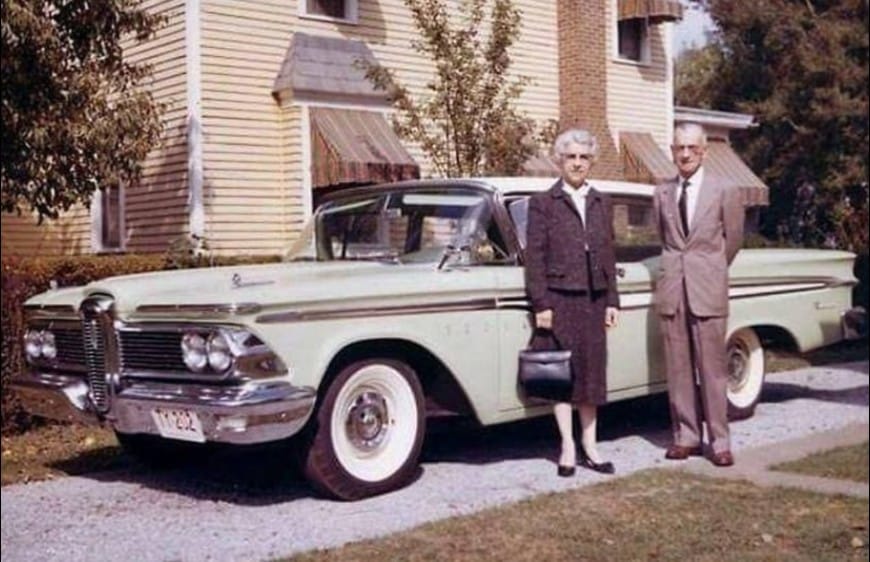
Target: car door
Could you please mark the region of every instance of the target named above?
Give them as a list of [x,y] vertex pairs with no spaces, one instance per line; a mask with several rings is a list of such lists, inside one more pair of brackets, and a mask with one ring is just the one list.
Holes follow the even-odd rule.
[[[619,326],[608,333],[608,399],[613,400],[646,394],[651,390],[660,390],[664,384],[663,356],[657,319],[652,304],[652,283],[658,268],[660,248],[654,223],[651,199],[647,196],[613,196],[614,233],[619,275],[618,284],[621,301]],[[500,366],[499,387],[499,408],[504,411],[526,408],[529,404],[523,400],[517,384],[517,355],[528,343],[532,330],[532,316],[531,307],[525,292],[524,270],[521,265],[500,267],[496,272],[498,283],[498,319]],[[518,228],[518,240],[524,241],[525,211],[523,202],[518,200],[509,207],[511,217]]]

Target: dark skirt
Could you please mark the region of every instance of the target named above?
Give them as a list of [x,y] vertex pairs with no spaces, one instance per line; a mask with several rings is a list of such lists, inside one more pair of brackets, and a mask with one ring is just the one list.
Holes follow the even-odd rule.
[[572,350],[572,372],[574,380],[571,402],[578,404],[600,405],[606,403],[606,370],[607,358],[605,316],[607,305],[607,291],[579,292],[548,290],[548,299],[553,304],[554,326],[554,334],[562,348]]

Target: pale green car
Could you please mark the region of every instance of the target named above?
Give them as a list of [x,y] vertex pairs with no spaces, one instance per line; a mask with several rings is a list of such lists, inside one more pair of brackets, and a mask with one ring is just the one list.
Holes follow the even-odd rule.
[[[549,188],[552,179],[509,179],[417,181],[348,190],[320,205],[284,263],[149,273],[111,278],[80,287],[55,289],[36,296],[26,302],[28,370],[12,381],[29,412],[51,418],[103,424],[113,429],[124,447],[147,461],[174,460],[203,442],[258,443],[292,438],[307,478],[322,492],[341,499],[355,499],[396,489],[409,482],[417,469],[428,414],[471,415],[484,426],[549,413],[547,404],[525,400],[517,384],[517,356],[530,337],[530,306],[525,293],[522,255],[528,194]],[[836,250],[742,250],[731,269],[731,315],[729,320],[730,404],[734,416],[750,415],[759,401],[764,375],[763,345],[782,345],[803,351],[837,342],[850,335],[853,254]],[[666,391],[662,352],[650,286],[657,273],[659,249],[651,211],[652,185],[599,181],[596,186],[612,195],[622,310],[618,327],[608,333],[608,400],[613,401]]]

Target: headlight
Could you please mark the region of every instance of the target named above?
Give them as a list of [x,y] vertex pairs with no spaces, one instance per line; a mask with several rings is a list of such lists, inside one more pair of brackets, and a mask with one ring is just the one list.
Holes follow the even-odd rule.
[[41,352],[42,356],[49,360],[54,360],[57,356],[57,348],[54,333],[47,331],[42,331]]
[[25,335],[24,340],[24,345],[27,358],[33,360],[39,358],[42,352],[42,333],[35,330],[28,330]]
[[208,362],[206,341],[199,333],[189,332],[184,334],[181,344],[182,352],[182,357],[185,364],[191,371],[200,372],[204,370]]
[[231,366],[233,358],[229,342],[225,336],[220,332],[214,332],[208,340],[207,349],[208,363],[213,370],[219,373],[223,373]]

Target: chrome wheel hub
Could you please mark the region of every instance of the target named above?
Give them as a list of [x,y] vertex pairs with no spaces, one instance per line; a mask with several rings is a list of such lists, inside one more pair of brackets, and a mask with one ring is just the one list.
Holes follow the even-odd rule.
[[729,386],[733,389],[739,389],[746,381],[746,376],[749,360],[748,351],[739,345],[735,345],[729,350],[728,363],[728,368]]
[[368,391],[360,394],[353,403],[348,413],[345,424],[348,439],[353,446],[362,452],[371,452],[380,447],[387,435],[389,426],[389,421],[387,404],[383,396],[376,392]]

